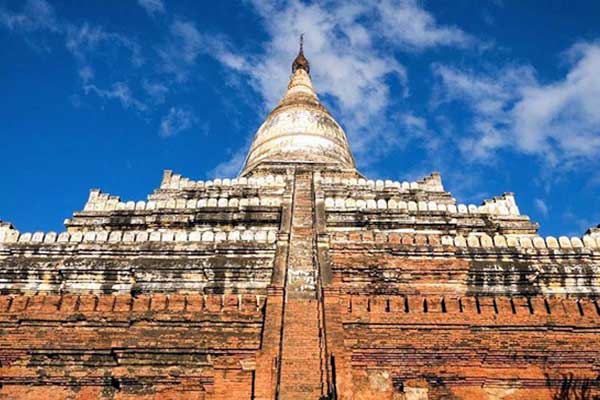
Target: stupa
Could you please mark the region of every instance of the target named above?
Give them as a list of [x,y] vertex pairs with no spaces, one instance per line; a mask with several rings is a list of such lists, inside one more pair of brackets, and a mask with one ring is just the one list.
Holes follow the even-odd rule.
[[9,223],[0,223],[0,399],[476,399],[591,399],[600,397],[600,236],[596,227],[581,237],[539,237],[538,225],[520,213],[513,193],[505,193],[476,205],[457,204],[436,172],[417,181],[370,180],[358,172],[345,132],[320,100],[311,83],[310,66],[302,47],[293,65],[287,92],[256,133],[239,177],[198,182],[166,170],[159,187],[143,201],[121,201],[119,197],[93,189],[83,209],[67,220],[65,232],[21,232]]

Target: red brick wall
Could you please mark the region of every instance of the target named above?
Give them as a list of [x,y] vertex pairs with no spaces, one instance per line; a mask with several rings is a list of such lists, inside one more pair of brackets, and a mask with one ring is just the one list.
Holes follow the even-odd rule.
[[599,394],[598,385],[600,350],[600,314],[591,300],[580,300],[584,316],[575,299],[548,299],[548,309],[542,298],[514,298],[515,314],[508,298],[485,298],[461,297],[462,313],[458,304],[458,298],[444,298],[445,312],[441,311],[441,297],[411,296],[355,296],[331,294],[325,310],[334,320],[341,319],[342,329],[328,331],[331,353],[339,360],[346,358],[346,363],[338,362],[338,374],[348,373],[344,368],[350,368],[352,392],[342,390],[347,398],[392,398],[396,396],[409,396],[412,387],[427,389],[429,398],[442,398],[447,395],[469,398],[494,398],[492,392],[511,389],[509,398],[551,398],[549,394],[559,394],[569,380],[573,390],[586,391],[581,387],[590,386],[590,396],[594,393]]
[[157,294],[149,296],[76,295],[0,296],[0,399],[85,399],[96,398],[119,399],[214,399],[251,398],[256,352],[260,348],[264,302],[264,298],[248,295],[166,295]]

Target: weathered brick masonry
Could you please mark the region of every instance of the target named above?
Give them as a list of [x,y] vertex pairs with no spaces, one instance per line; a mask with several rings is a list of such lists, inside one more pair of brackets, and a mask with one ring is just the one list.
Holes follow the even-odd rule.
[[0,399],[504,399],[600,399],[600,231],[592,228],[582,237],[541,238],[536,224],[521,214],[511,192],[485,201],[479,206],[458,204],[435,173],[417,182],[370,181],[357,171],[343,130],[318,100],[310,80],[308,62],[301,52],[294,64],[287,94],[259,128],[239,178],[195,182],[166,170],[160,187],[144,201],[123,202],[118,198],[93,189],[83,211],[75,213],[62,233],[21,233],[8,223],[0,223]]

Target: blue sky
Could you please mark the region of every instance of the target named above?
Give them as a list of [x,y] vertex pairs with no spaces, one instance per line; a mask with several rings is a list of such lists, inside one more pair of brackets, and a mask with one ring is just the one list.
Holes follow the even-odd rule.
[[361,171],[371,178],[415,180],[437,170],[459,202],[479,204],[483,199],[514,191],[522,212],[540,223],[542,235],[579,235],[600,221],[600,3],[596,1],[475,1],[357,0],[313,2],[248,0],[211,2],[154,0],[104,1],[0,0],[0,86],[4,92],[0,118],[1,158],[0,219],[12,222],[21,231],[62,230],[62,221],[84,205],[90,188],[98,188],[127,200],[141,200],[159,185],[163,169],[171,169],[193,179],[236,176],[256,128],[284,92],[300,32],[306,33],[306,51],[317,92],[347,132]]

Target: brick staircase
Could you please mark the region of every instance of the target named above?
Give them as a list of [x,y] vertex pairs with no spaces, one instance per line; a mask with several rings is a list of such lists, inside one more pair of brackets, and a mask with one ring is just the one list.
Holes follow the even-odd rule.
[[285,327],[283,341],[281,373],[281,382],[279,399],[285,400],[290,399],[318,399],[321,395],[321,384],[322,378],[320,352],[320,342],[318,324],[318,315],[317,300],[294,299],[287,301],[284,320]]
[[314,261],[315,241],[314,224],[314,204],[311,173],[298,173],[295,181],[291,230],[291,242],[288,255],[286,294],[281,352],[280,382],[278,399],[284,400],[293,399],[319,399],[323,393],[323,380],[321,342],[319,327],[319,307],[316,290],[317,268]]

